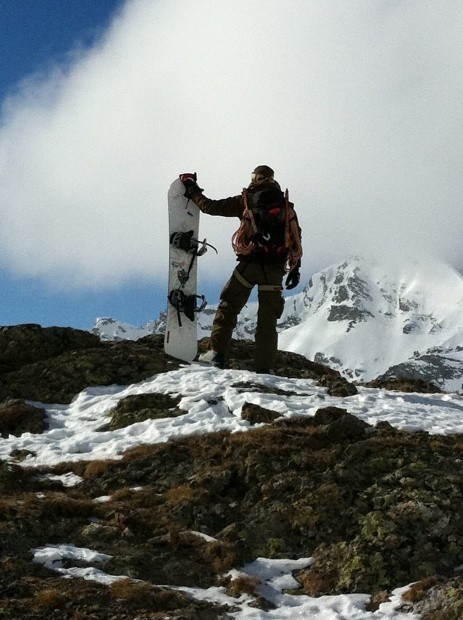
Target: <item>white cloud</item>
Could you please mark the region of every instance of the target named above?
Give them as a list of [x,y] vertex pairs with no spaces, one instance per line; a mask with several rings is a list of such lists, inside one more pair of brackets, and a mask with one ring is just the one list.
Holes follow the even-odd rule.
[[[0,171],[1,203],[0,259],[3,266],[19,274],[39,276],[55,284],[104,286],[135,278],[164,278],[167,253],[166,192],[177,173],[195,169],[207,195],[218,198],[240,192],[255,164],[270,164],[296,204],[304,232],[305,268],[308,272],[357,252],[393,254],[428,252],[461,265],[463,120],[460,112],[463,86],[462,32],[463,8],[459,0],[443,0],[437,4],[416,0],[326,1],[310,0],[194,0],[130,0],[96,47],[78,55],[67,65],[29,79],[4,103],[0,129]],[[229,241],[236,222],[203,216],[200,231],[221,250],[218,258],[202,258],[202,278],[230,271],[233,259]]]

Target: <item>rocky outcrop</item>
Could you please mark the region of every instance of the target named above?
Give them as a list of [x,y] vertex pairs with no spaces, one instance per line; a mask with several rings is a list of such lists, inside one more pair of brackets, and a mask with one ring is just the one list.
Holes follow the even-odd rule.
[[35,433],[41,433],[48,428],[47,416],[45,410],[42,408],[35,407],[19,399],[9,399],[0,404],[0,436],[6,438],[10,435],[19,436],[26,432]]
[[439,389],[443,391],[463,391],[463,370],[462,347],[460,346],[452,350],[435,348],[423,354],[417,353],[414,357],[399,364],[392,366],[383,374],[377,379],[382,382],[387,382],[391,380],[407,380],[431,384],[435,385]]
[[[26,399],[47,403],[69,403],[75,395],[87,387],[116,384],[125,385],[141,381],[158,373],[179,368],[180,362],[164,354],[162,335],[150,335],[135,341],[102,342],[94,335],[87,332],[70,328],[42,328],[37,325],[22,325],[0,329],[0,401],[8,399]],[[277,358],[276,373],[287,377],[306,377],[321,381],[328,390],[356,393],[356,389],[336,371],[309,361],[300,355],[280,351]],[[252,370],[253,343],[249,341],[233,341],[231,355],[231,367]],[[207,345],[207,338],[200,341],[200,350],[204,350]]]
[[440,393],[441,391],[437,386],[424,380],[419,378],[401,377],[403,378],[383,376],[369,382],[365,383],[365,387],[395,391],[414,393]]
[[140,381],[157,373],[175,369],[179,367],[178,361],[168,358],[164,353],[162,336],[149,336],[138,341],[102,342],[94,335],[85,331],[68,328],[42,328],[37,325],[21,325],[0,329],[0,401],[10,398],[25,399],[47,403],[69,403],[75,395],[87,387],[116,384],[126,385]]
[[[314,557],[313,565],[295,574],[300,586],[297,592],[313,596],[347,592],[369,592],[372,596],[372,609],[396,587],[415,581],[403,610],[423,612],[423,618],[460,619],[462,579],[453,569],[463,565],[463,436],[440,436],[400,431],[383,422],[373,427],[352,415],[344,400],[343,407],[320,407],[314,415],[286,418],[247,402],[241,415],[259,426],[244,433],[223,432],[197,435],[128,450],[120,460],[65,463],[58,466],[26,469],[15,463],[0,462],[0,617],[61,620],[71,605],[75,617],[114,619],[169,617],[211,620],[228,617],[234,608],[191,600],[182,593],[152,584],[206,588],[220,583],[236,596],[243,592],[255,597],[255,605],[269,610],[270,604],[255,593],[258,583],[245,579],[231,583],[224,573],[258,557],[277,558]],[[80,334],[49,332],[33,329],[35,338],[62,338],[61,345],[49,348],[49,358],[23,355],[21,364],[0,375],[5,396],[0,406],[2,433],[40,432],[41,410],[23,402],[33,394],[68,399],[90,378],[95,386],[102,376],[108,384],[178,368],[178,364],[164,355],[161,336],[151,336],[136,342],[101,343],[79,338]],[[103,568],[107,573],[127,575],[128,579],[108,587],[80,579],[64,580],[32,561],[31,550],[54,541],[65,541],[110,555]],[[178,407],[182,395],[143,394],[123,398],[111,413],[110,428],[120,428],[141,420],[182,415]],[[276,374],[309,378],[342,396],[356,390],[336,372],[296,354],[278,353]],[[232,368],[251,368],[253,343],[233,341],[231,356]],[[83,481],[71,488],[50,476],[73,472]],[[235,388],[267,390],[282,395],[278,387],[251,383],[234,383]],[[17,327],[22,336],[31,328]]]
[[[386,424],[373,428],[339,407],[320,408],[314,416],[277,419],[244,434],[212,433],[129,450],[121,460],[64,464],[47,471],[56,474],[71,470],[84,479],[78,487],[67,489],[57,482],[46,481],[34,471],[24,471],[16,466],[0,467],[2,550],[1,591],[13,609],[22,609],[22,618],[30,618],[21,606],[27,600],[35,600],[55,581],[43,570],[27,561],[30,548],[55,540],[67,540],[112,556],[103,570],[146,582],[206,588],[221,583],[226,572],[260,556],[271,558],[314,557],[314,564],[297,574],[301,594],[317,595],[350,592],[370,592],[377,601],[396,586],[415,581],[425,584],[409,596],[406,606],[440,611],[440,618],[460,618],[450,612],[458,607],[453,594],[461,588],[461,578],[454,575],[454,568],[463,563],[463,458],[463,437],[455,436],[440,437],[399,431]],[[167,595],[162,607],[162,590],[152,590],[146,600],[126,601],[119,612],[115,611],[111,590],[74,580],[62,585],[65,595],[80,601],[81,610],[111,608],[111,618],[126,618],[127,609],[170,609],[169,605],[199,613],[193,602]],[[225,618],[228,610],[207,605],[201,618]],[[110,496],[103,504],[92,500],[101,495]],[[171,415],[173,402],[166,403],[166,415]]]

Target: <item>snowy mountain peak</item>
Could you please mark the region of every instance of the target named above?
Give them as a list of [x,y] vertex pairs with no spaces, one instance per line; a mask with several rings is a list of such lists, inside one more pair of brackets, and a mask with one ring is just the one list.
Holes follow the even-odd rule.
[[372,287],[368,280],[368,274],[363,273],[359,264],[345,262],[340,265],[331,267],[315,275],[309,283],[307,291],[307,300],[311,303],[307,306],[315,313],[329,306],[327,321],[333,322],[338,321],[346,321],[348,331],[356,323],[366,320],[368,316],[373,316],[372,310],[376,309],[372,307],[373,298],[370,292]]
[[162,327],[164,323],[164,318],[162,314],[158,319],[150,321],[139,327],[135,327],[122,321],[107,317],[100,317],[96,319],[95,324],[91,332],[98,336],[101,340],[106,341],[137,340],[145,336],[163,331]]
[[[290,313],[293,326],[283,330],[280,336],[280,345],[283,349],[301,353],[307,357],[334,367],[350,378],[361,380],[369,380],[383,373],[390,367],[449,340],[463,344],[463,278],[451,268],[443,264],[430,262],[388,267],[370,264],[357,256],[351,260],[330,267],[314,275],[305,290],[293,299],[286,311]],[[299,324],[294,323],[297,315]]]

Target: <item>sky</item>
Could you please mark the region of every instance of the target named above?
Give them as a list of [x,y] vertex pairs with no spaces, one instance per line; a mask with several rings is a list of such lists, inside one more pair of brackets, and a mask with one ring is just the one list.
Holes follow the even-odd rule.
[[[281,186],[288,187],[303,229],[304,253],[301,286],[318,270],[355,254],[407,261],[418,254],[433,255],[457,267],[462,267],[463,123],[461,108],[463,85],[463,6],[459,0],[442,0],[438,4],[419,0],[324,0],[234,0],[233,4],[222,0],[0,0],[0,204],[2,224],[0,232],[0,325],[33,322],[90,328],[97,316],[109,316],[137,325],[157,317],[166,304],[167,236],[166,195],[170,184],[181,172],[196,171],[207,196],[219,198],[239,193],[256,165],[271,165]],[[213,304],[234,266],[230,238],[237,226],[236,221],[202,216],[199,233],[218,248],[220,254],[207,253],[199,264],[199,287]]]
[[[45,468],[59,464],[98,459],[118,459],[129,449],[144,444],[154,444],[197,434],[223,431],[244,432],[257,427],[240,417],[244,403],[254,403],[290,419],[296,416],[313,416],[320,406],[344,408],[373,427],[381,421],[411,432],[425,431],[431,434],[444,435],[463,432],[462,395],[455,393],[423,394],[394,392],[360,387],[357,395],[342,398],[329,395],[311,380],[259,375],[249,371],[221,370],[194,363],[179,370],[158,374],[153,378],[128,386],[90,388],[77,395],[69,405],[44,404],[50,427],[41,434],[25,433],[19,437],[11,435],[6,439],[0,438],[0,457],[9,462],[16,450],[27,450],[31,454],[21,464],[26,467],[40,467],[42,476],[61,481],[66,486],[78,486],[83,480],[71,471],[58,476],[45,474]],[[265,612],[252,604],[252,597],[230,598],[223,587],[199,588],[182,588],[193,598],[231,605],[238,610],[234,617],[238,620],[270,620],[310,618],[318,620],[418,620],[415,616],[397,611],[407,584],[399,584],[392,597],[375,611],[368,611],[369,595],[360,593],[317,597],[290,594],[296,585],[291,576],[291,571],[312,564],[312,558],[298,558],[274,560],[259,558],[250,564],[233,568],[231,574],[234,578],[243,573],[260,577],[261,583],[257,592],[276,606]],[[83,577],[108,584],[124,576],[107,574],[103,558],[96,549],[77,548],[68,540],[64,539],[33,550],[34,560],[68,577]],[[116,430],[100,430],[107,426],[108,416],[120,400],[129,396],[150,393],[182,395],[179,407],[185,412],[181,417],[150,419]],[[95,500],[105,502],[110,498],[103,495]],[[87,561],[90,566],[83,568],[79,560]],[[243,383],[250,386],[246,392],[240,387]],[[261,391],[260,384],[271,389]]]

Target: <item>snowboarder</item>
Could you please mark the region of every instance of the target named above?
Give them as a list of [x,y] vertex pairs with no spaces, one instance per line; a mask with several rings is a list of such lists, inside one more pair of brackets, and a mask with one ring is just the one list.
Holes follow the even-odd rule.
[[239,263],[220,294],[220,300],[212,326],[209,350],[200,356],[200,361],[222,368],[227,368],[229,350],[233,331],[236,325],[238,315],[246,303],[254,286],[258,286],[258,304],[257,327],[255,337],[255,371],[262,373],[273,373],[277,352],[278,338],[276,327],[284,307],[283,289],[282,285],[284,273],[289,271],[285,283],[287,290],[296,287],[300,280],[300,269],[302,252],[301,241],[301,232],[293,206],[274,178],[274,172],[269,166],[259,166],[253,170],[250,185],[239,195],[215,201],[206,197],[197,183],[196,174],[188,173],[179,176],[185,187],[185,196],[194,202],[203,213],[228,217],[238,217],[241,221],[240,227],[233,237],[232,242]]

